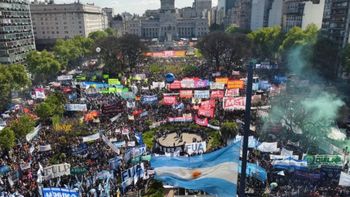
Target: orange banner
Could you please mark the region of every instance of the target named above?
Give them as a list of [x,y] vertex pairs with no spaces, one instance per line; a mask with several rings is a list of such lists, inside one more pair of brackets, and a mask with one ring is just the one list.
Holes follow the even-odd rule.
[[180,90],[180,98],[192,98],[193,97],[193,93],[192,90]]
[[240,80],[230,80],[229,82],[228,80],[227,88],[230,89],[243,89],[244,87],[244,81]]
[[227,77],[225,78],[216,78],[215,82],[216,81],[218,83],[220,83],[227,84],[229,79]]

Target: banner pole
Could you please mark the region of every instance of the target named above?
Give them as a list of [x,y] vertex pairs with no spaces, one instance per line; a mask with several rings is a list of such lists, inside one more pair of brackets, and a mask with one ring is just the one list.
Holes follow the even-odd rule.
[[250,131],[251,113],[250,115],[251,109],[252,88],[253,72],[253,68],[255,60],[253,60],[249,63],[248,68],[248,72],[246,88],[246,105],[245,114],[244,135],[243,141],[242,160],[242,164],[240,180],[239,191],[239,197],[244,197],[245,195],[246,178],[247,158],[248,144],[248,140]]

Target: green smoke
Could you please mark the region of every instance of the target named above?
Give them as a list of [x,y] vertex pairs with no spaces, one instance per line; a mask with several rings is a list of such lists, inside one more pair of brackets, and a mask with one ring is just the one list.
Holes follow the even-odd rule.
[[345,103],[335,94],[328,91],[330,88],[320,76],[312,70],[312,68],[308,62],[308,58],[310,57],[310,47],[306,45],[294,48],[290,51],[287,58],[288,62],[287,64],[289,72],[293,74],[288,83],[285,91],[271,100],[272,109],[269,114],[269,118],[265,121],[265,129],[268,128],[266,125],[272,122],[277,123],[282,123],[283,128],[290,134],[298,134],[301,136],[296,140],[303,141],[306,148],[309,143],[327,139],[327,135],[331,132],[331,128],[336,126],[335,122],[337,118],[339,110]]

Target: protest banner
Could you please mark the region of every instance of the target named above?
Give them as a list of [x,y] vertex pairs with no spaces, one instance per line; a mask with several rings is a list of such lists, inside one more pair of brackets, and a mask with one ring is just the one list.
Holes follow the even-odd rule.
[[163,104],[166,105],[172,105],[177,103],[177,100],[175,96],[164,96],[163,100]]
[[64,188],[43,188],[42,191],[43,197],[79,197],[79,192],[75,191],[76,190],[71,190]]
[[45,145],[39,146],[39,151],[42,152],[50,151],[51,149],[51,145],[49,144],[47,145]]
[[71,168],[70,173],[72,175],[82,175],[88,172],[88,170],[86,168],[82,167],[73,167],[75,168]]
[[216,126],[209,124],[208,123],[207,127],[215,130],[220,130],[220,127],[218,126]]
[[202,109],[215,109],[216,102],[214,102],[216,101],[212,99],[210,100],[209,100],[201,102],[200,107]]
[[129,135],[130,131],[128,128],[123,128],[122,130],[122,134],[125,135]]
[[342,166],[343,162],[342,161],[342,156],[340,155],[305,155],[303,159],[307,161],[308,165],[311,167],[318,167],[323,165],[332,166]]
[[180,90],[180,98],[192,98],[193,97],[193,93],[192,90]]
[[59,164],[46,167],[43,169],[44,175],[44,177],[42,177],[46,180],[50,180],[51,179],[60,177],[66,175],[70,175],[70,164],[64,163],[63,164]]
[[119,80],[118,79],[114,79],[110,78],[109,80],[108,78],[108,84],[111,85],[120,85],[121,84]]
[[122,172],[121,177],[122,175],[123,188],[124,188],[134,183],[135,185],[138,181],[138,180],[142,178],[142,179],[146,178],[145,174],[145,170],[144,165],[143,163],[139,164],[138,164]]
[[210,118],[213,118],[214,116],[214,109],[212,108],[206,109],[200,108],[198,111],[198,115]]
[[[259,141],[253,136],[249,136],[248,139],[248,148],[257,148],[258,144],[259,146]],[[238,134],[232,142],[235,143],[239,141],[241,142],[241,147],[243,147],[243,136],[239,135]]]
[[87,105],[85,104],[66,104],[65,106],[65,110],[68,111],[79,112],[83,112],[87,111]]
[[194,93],[194,98],[203,99],[209,99],[210,97],[210,91],[208,90],[195,90]]
[[209,86],[209,81],[207,80],[197,79],[199,80],[195,80],[194,83],[194,88],[205,88]]
[[181,89],[181,81],[176,80],[172,83],[167,85],[169,86],[168,87],[170,90]]
[[308,166],[307,162],[304,160],[297,160],[290,158],[286,158],[288,159],[280,160],[273,160],[272,163],[273,167],[277,169],[292,170],[306,170]]
[[113,145],[117,147],[117,148],[121,148],[126,146],[126,142],[125,141],[121,141],[119,142],[113,142]]
[[235,98],[229,97],[224,97],[223,104],[223,109],[226,110],[244,110],[245,108],[245,104],[246,98],[244,97],[239,97]]
[[135,147],[136,144],[135,141],[128,141],[127,146],[130,147]]
[[257,148],[259,151],[264,152],[269,152],[271,153],[276,152],[280,152],[280,150],[277,146],[277,142],[270,142],[272,143],[266,142],[262,142]]
[[190,155],[194,153],[197,154],[201,154],[206,152],[206,142],[201,142],[197,143],[190,143],[185,145],[185,150],[189,155],[190,153]]
[[83,142],[87,142],[94,141],[100,138],[100,133],[98,133],[88,136],[86,136],[82,138],[83,140]]
[[41,128],[41,124],[40,124],[34,128],[33,131],[27,134],[26,137],[27,142],[29,142],[38,135],[39,132]]
[[21,163],[20,166],[21,170],[26,170],[31,168],[31,162],[29,163]]
[[35,91],[35,99],[45,99],[46,97],[45,93],[45,89],[43,88],[36,88]]
[[207,127],[208,125],[208,118],[201,119],[196,116],[195,119],[195,123],[201,126]]
[[76,156],[82,155],[87,153],[88,149],[88,145],[86,143],[82,143],[80,144],[76,147],[72,148],[72,153],[75,157]]
[[225,86],[225,84],[224,83],[212,82],[210,85],[210,89],[213,90],[224,90]]
[[186,89],[191,89],[195,88],[195,81],[193,79],[189,78],[186,78],[182,80],[181,83],[181,88]]
[[297,170],[293,173],[297,176],[303,178],[310,179],[319,180],[321,176],[321,174],[320,173],[316,173],[301,171]]
[[113,144],[112,143],[105,135],[102,135],[102,139],[105,143],[107,145],[112,149],[115,153],[120,154],[120,150]]
[[228,97],[236,97],[240,96],[240,90],[238,89],[227,89],[225,93],[225,96]]
[[135,99],[135,94],[132,92],[121,92],[117,94],[119,95],[124,99]]
[[284,148],[282,148],[281,151],[281,155],[286,156],[292,156],[293,155],[293,151],[290,151]]
[[119,119],[120,118],[122,114],[120,112],[119,114],[111,118],[110,120],[112,123]]
[[349,187],[350,185],[350,174],[344,173],[346,172],[341,172],[340,178],[339,181],[339,185],[342,186]]
[[223,98],[224,96],[224,91],[222,90],[216,90],[211,92],[211,97],[209,98],[214,99]]
[[106,170],[104,170],[102,171],[97,173],[96,178],[102,180],[110,178],[114,175],[110,174],[112,173]]
[[220,83],[227,84],[229,79],[224,77],[220,77],[222,78],[217,78],[216,77],[215,82]]
[[149,104],[149,105],[153,104],[157,104],[158,99],[157,95],[151,95],[147,96],[149,95],[145,95],[141,97],[141,103],[144,104]]
[[177,122],[192,122],[193,120],[192,116],[188,116],[184,117],[184,116],[182,117],[168,117],[168,122],[172,122],[170,123]]
[[244,81],[242,80],[232,80],[228,81],[227,85],[227,89],[243,89],[244,87]]
[[297,155],[286,156],[282,155],[275,155],[271,154],[270,156],[270,160],[282,160],[290,158],[297,160],[299,159],[299,156]]
[[161,89],[165,88],[166,84],[165,86],[165,82],[152,82],[151,89],[158,89],[156,88]]
[[57,81],[66,81],[73,80],[73,76],[71,75],[62,75],[57,77]]

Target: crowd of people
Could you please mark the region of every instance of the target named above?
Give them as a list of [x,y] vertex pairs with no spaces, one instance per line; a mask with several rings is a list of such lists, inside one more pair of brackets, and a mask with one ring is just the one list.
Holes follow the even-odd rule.
[[[80,196],[91,196],[95,197],[125,195],[141,190],[145,190],[145,186],[153,176],[149,160],[142,157],[155,153],[160,154],[166,154],[165,150],[159,148],[159,139],[166,138],[169,133],[176,133],[178,140],[182,140],[182,133],[195,133],[209,144],[209,136],[201,128],[193,129],[188,128],[189,123],[171,123],[184,125],[182,130],[158,130],[153,137],[151,146],[143,141],[142,133],[150,129],[152,123],[166,124],[167,117],[180,117],[184,114],[189,114],[193,117],[197,115],[194,106],[197,104],[188,99],[177,98],[182,105],[181,109],[174,105],[162,105],[163,93],[177,94],[179,92],[161,88],[151,88],[152,82],[162,80],[161,76],[152,76],[148,71],[139,70],[122,77],[127,79],[139,72],[145,74],[146,78],[139,80],[122,80],[122,85],[132,90],[133,98],[123,98],[120,93],[113,93],[103,94],[96,92],[89,94],[75,82],[71,81],[66,82],[76,96],[71,97],[60,88],[49,87],[44,93],[48,96],[51,92],[58,91],[65,95],[68,104],[86,104],[87,111],[80,112],[66,110],[61,122],[79,124],[78,128],[84,130],[83,135],[78,136],[74,135],[62,138],[62,132],[56,132],[52,124],[45,122],[38,126],[39,133],[31,140],[18,140],[16,146],[10,151],[3,151],[0,160],[0,196],[42,196],[42,188],[65,188],[78,191]],[[281,170],[274,168],[269,153],[263,153],[251,148],[248,155],[250,163],[256,163],[267,171],[267,180],[263,181],[259,180],[254,177],[248,177],[247,194],[253,196],[337,196],[341,197],[350,196],[349,188],[339,187],[336,182],[321,181],[320,177],[316,179],[297,176],[293,171],[285,170],[280,174]],[[225,121],[237,121],[240,125],[244,112],[228,112],[223,109],[222,99],[216,99],[214,112],[215,119],[219,124]],[[65,163],[70,165],[70,174],[51,178],[46,176],[45,168],[50,166]],[[143,171],[138,180],[122,180],[123,173],[141,162],[143,166]],[[40,103],[39,99],[31,106],[23,106],[19,109],[13,111],[10,118],[17,118],[22,112],[24,107],[33,109],[36,103]],[[156,100],[149,103],[141,102],[144,95],[156,96]],[[94,111],[98,114],[91,119],[84,119],[85,114]],[[208,152],[216,150],[224,146],[223,142],[220,146],[208,148]],[[197,77],[208,76],[204,73],[199,73]],[[181,149],[181,155],[186,155],[185,149]],[[41,146],[47,147],[50,145],[48,149],[40,150]],[[171,60],[167,63],[175,63],[179,60]],[[197,142],[194,139],[185,143]],[[96,138],[90,136],[98,134]]]

